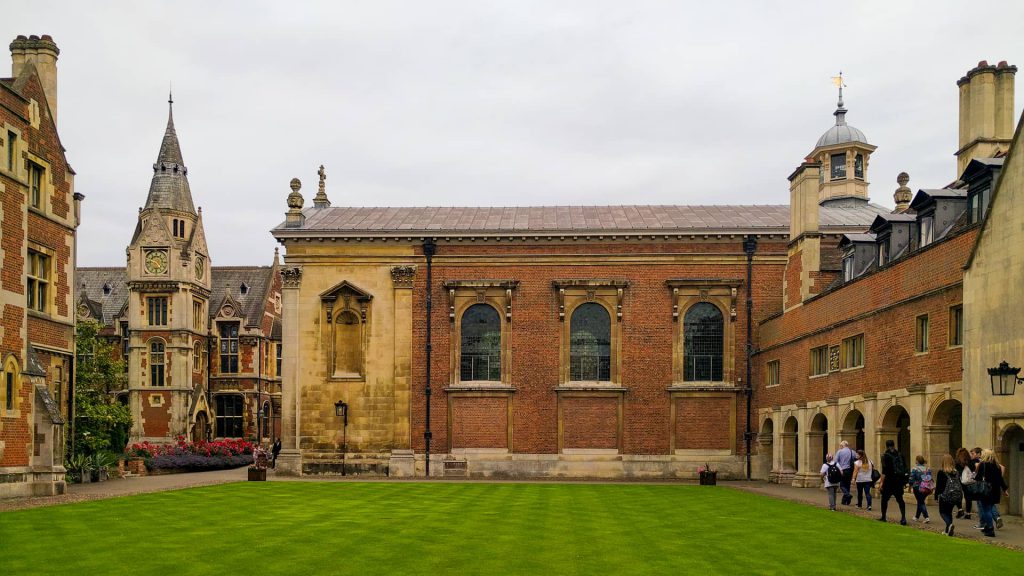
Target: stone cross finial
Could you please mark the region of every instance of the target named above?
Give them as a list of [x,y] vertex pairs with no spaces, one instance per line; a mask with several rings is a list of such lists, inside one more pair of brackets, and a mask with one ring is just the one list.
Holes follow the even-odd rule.
[[316,208],[324,208],[330,206],[330,202],[326,194],[325,189],[326,174],[324,166],[320,165],[318,172],[319,178],[319,186],[317,194],[314,198],[313,203]]

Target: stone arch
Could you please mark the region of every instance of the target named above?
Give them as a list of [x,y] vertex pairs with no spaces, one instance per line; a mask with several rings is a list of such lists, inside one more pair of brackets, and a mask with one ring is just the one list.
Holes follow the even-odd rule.
[[798,441],[799,425],[797,418],[793,416],[789,416],[785,421],[781,435],[782,443],[782,466],[784,471],[795,471],[799,470],[799,445]]
[[925,430],[928,440],[928,455],[933,466],[938,465],[944,454],[954,455],[957,449],[963,445],[962,430],[962,421],[963,407],[960,399],[942,395],[932,402]]
[[817,412],[812,417],[808,427],[808,454],[812,469],[814,469],[816,464],[815,459],[822,463],[825,461],[825,456],[829,452],[828,421],[827,417],[821,412]]
[[844,415],[840,421],[842,426],[839,433],[840,439],[848,442],[851,448],[855,450],[864,450],[866,445],[865,429],[866,425],[866,421],[861,411],[855,408],[851,407]]
[[884,447],[886,441],[891,439],[895,441],[897,449],[903,456],[905,462],[912,462],[910,453],[911,439],[910,427],[911,423],[909,412],[902,406],[894,402],[881,413],[881,424],[879,428],[880,446]]
[[770,415],[762,419],[757,437],[757,462],[758,473],[756,477],[762,478],[766,478],[772,481],[774,450],[774,421]]

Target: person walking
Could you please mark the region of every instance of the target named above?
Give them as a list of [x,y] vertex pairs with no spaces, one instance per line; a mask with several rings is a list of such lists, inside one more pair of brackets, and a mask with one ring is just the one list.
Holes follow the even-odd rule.
[[975,471],[975,493],[978,504],[980,521],[983,535],[990,537],[995,537],[993,509],[1000,501],[1001,495],[1007,491],[1008,487],[1003,476],[1001,467],[995,458],[994,452],[990,449],[986,449],[981,452],[981,459]]
[[835,455],[835,461],[842,473],[842,479],[840,483],[840,489],[842,493],[842,505],[846,506],[851,504],[852,500],[851,487],[853,476],[854,463],[856,459],[856,454],[849,446],[848,442],[844,440],[840,444],[840,448]]
[[955,457],[955,465],[963,490],[963,501],[959,506],[960,510],[957,513],[956,518],[971,519],[972,509],[972,497],[966,487],[973,482],[973,476],[975,467],[972,456],[966,448],[962,447],[957,450]]
[[889,499],[894,497],[901,514],[900,525],[906,525],[906,506],[903,497],[903,493],[907,480],[906,466],[902,456],[895,447],[895,441],[890,439],[886,441],[886,449],[882,456],[882,462],[881,475],[879,481],[879,489],[881,493],[881,517],[877,520],[887,522],[887,511]]
[[842,479],[842,472],[831,454],[827,454],[820,471],[828,496],[829,510],[836,511],[836,497],[838,489]]
[[854,465],[853,476],[856,482],[857,492],[857,508],[861,508],[863,501],[866,495],[867,510],[872,510],[872,495],[871,493],[874,482],[873,475],[874,467],[863,450],[858,450],[857,453],[858,458]]
[[925,501],[927,497],[932,493],[935,487],[931,469],[927,467],[927,462],[923,455],[916,455],[916,464],[912,469],[910,473],[910,484],[917,503],[915,514],[915,521],[921,521],[922,515],[925,523],[930,523],[930,519]]
[[941,470],[936,476],[935,498],[938,503],[939,513],[945,524],[943,535],[953,536],[954,530],[953,507],[961,503],[964,495],[961,487],[959,474],[952,456],[946,453],[942,460]]
[[280,438],[276,438],[272,446],[272,465],[271,467],[276,469],[276,460],[280,452],[282,447]]

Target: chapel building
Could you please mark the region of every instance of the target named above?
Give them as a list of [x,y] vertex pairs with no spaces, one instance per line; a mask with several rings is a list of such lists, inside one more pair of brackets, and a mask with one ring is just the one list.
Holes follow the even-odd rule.
[[[284,446],[278,470],[299,474],[338,473],[491,477],[695,477],[698,467],[709,464],[725,477],[741,478],[749,473],[754,432],[753,368],[747,353],[759,346],[758,326],[805,295],[825,289],[839,274],[836,247],[843,235],[862,231],[888,210],[869,202],[867,175],[873,145],[848,124],[841,98],[834,125],[816,146],[808,164],[826,165],[829,176],[820,181],[817,167],[794,178],[796,206],[703,206],[392,207],[384,208],[332,207],[322,180],[311,206],[305,206],[299,179],[292,179],[286,218],[272,233],[286,248],[284,275],[282,430]],[[813,212],[814,227],[805,229],[800,247],[791,246],[791,228]]]

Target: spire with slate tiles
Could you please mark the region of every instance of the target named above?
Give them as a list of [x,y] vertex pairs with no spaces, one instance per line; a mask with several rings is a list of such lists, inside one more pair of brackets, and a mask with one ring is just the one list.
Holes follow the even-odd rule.
[[167,125],[156,163],[153,166],[154,173],[148,197],[145,205],[145,209],[167,209],[187,213],[196,214],[187,177],[187,169],[184,164],[174,124],[173,113],[173,98],[169,96],[169,111]]

